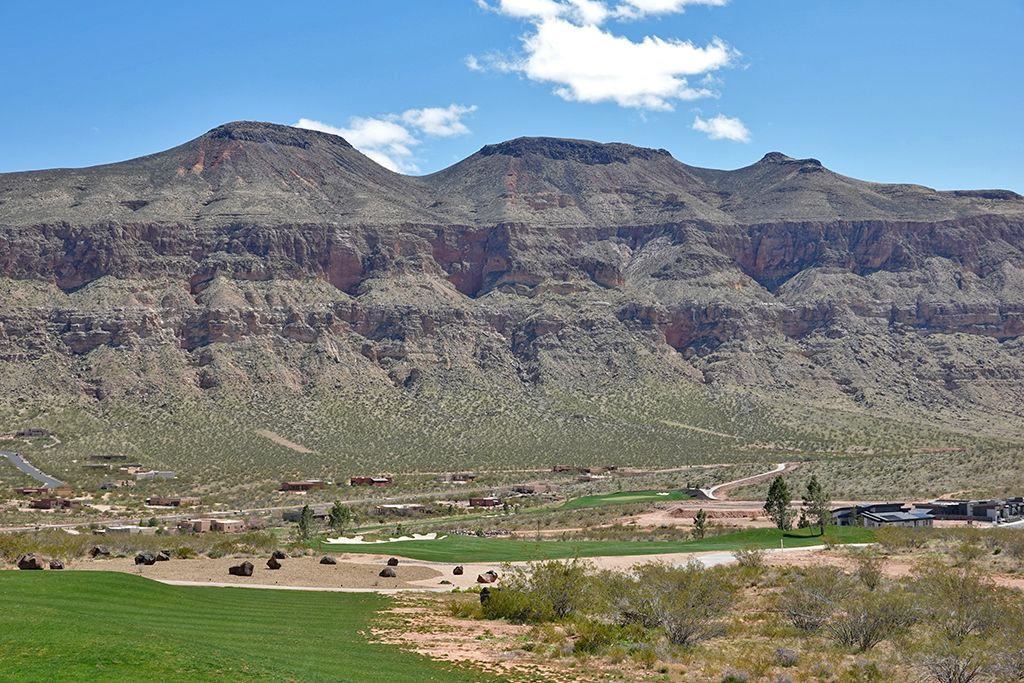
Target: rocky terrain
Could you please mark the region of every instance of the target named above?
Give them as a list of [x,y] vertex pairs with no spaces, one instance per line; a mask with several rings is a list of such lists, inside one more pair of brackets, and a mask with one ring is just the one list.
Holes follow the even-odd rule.
[[[436,174],[412,178],[384,170],[337,136],[263,123],[231,123],[166,152],[106,166],[0,174],[0,429],[59,422],[62,410],[82,444],[142,448],[142,428],[114,444],[102,437],[154,412],[150,425],[199,423],[174,412],[186,405],[200,417],[267,427],[336,458],[405,457],[403,448],[388,442],[405,418],[419,436],[452,427],[445,441],[425,436],[414,447],[462,455],[487,448],[486,458],[547,445],[550,459],[578,455],[569,442],[603,458],[650,450],[662,459],[687,459],[687,438],[718,431],[727,447],[793,444],[805,438],[867,441],[879,423],[907,425],[907,435],[947,433],[1017,441],[1024,421],[1024,197],[1002,190],[941,192],[915,185],[883,185],[843,177],[815,161],[774,153],[733,172],[686,166],[663,150],[564,139],[522,138],[491,146]],[[345,423],[326,439],[317,426]],[[485,443],[471,432],[486,427],[495,435]],[[548,437],[536,431],[545,420],[554,425]]]

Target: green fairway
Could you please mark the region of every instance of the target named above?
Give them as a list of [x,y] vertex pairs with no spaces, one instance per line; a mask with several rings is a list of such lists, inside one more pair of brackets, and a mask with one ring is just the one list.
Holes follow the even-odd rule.
[[26,572],[0,571],[0,653],[4,680],[87,680],[102,681],[125,680],[201,681],[212,680],[365,681],[469,681],[495,680],[482,673],[447,666],[392,646],[368,642],[365,637],[374,614],[390,604],[386,597],[367,594],[169,586],[126,574],[93,572]]
[[650,503],[685,500],[693,499],[691,495],[678,491],[663,492],[649,490],[645,491],[630,491],[584,496],[567,501],[562,507],[566,509],[575,509],[613,505],[621,505],[635,503]]
[[[451,536],[431,541],[402,541],[390,543],[349,546],[324,544],[325,548],[338,552],[352,552],[399,556],[426,561],[447,562],[505,562],[582,557],[613,556],[736,550],[742,548],[779,548],[781,543],[786,547],[800,547],[822,544],[822,539],[815,530],[797,530],[785,532],[775,529],[750,529],[711,537],[698,541],[542,541],[466,536]],[[837,543],[865,543],[874,541],[874,531],[861,527],[829,527],[828,536]]]

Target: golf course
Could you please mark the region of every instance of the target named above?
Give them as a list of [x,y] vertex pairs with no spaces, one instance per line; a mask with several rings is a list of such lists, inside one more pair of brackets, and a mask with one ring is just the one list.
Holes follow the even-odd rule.
[[131,575],[101,572],[24,572],[0,571],[0,647],[4,680],[131,680],[192,681],[228,680],[330,681],[495,681],[482,673],[439,663],[393,646],[374,643],[366,637],[376,614],[390,605],[389,599],[380,595],[228,588],[170,586]]
[[787,531],[765,528],[751,529],[689,541],[634,541],[538,540],[460,536],[449,536],[431,540],[413,540],[385,543],[342,546],[323,543],[325,549],[369,554],[394,555],[424,561],[456,563],[533,561],[555,559],[726,551],[750,548],[808,547],[825,543],[825,539],[835,544],[868,543],[874,541],[874,532],[866,527],[830,527],[824,539],[815,528]]

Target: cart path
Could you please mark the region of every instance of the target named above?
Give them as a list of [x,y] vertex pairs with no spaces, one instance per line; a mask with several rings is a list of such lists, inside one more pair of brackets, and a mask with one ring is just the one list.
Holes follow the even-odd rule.
[[64,482],[46,474],[26,461],[20,454],[8,451],[0,451],[0,457],[5,458],[20,471],[46,486],[52,488],[63,486]]
[[710,500],[723,500],[728,498],[727,492],[732,489],[741,486],[757,482],[767,478],[787,472],[796,468],[800,464],[793,462],[787,463],[783,462],[777,464],[769,471],[716,485],[709,488],[699,490]]

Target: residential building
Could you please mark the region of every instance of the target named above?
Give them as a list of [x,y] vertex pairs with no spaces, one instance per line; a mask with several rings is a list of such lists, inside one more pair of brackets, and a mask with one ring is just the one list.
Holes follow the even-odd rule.
[[469,500],[469,507],[496,507],[502,505],[502,499],[495,497],[471,497]]
[[896,502],[852,506],[836,508],[831,511],[832,523],[838,526],[862,526],[876,528],[885,526],[928,527],[933,525],[934,517],[926,510],[912,510],[907,504]]
[[174,496],[170,497],[162,496],[156,496],[146,499],[146,504],[150,506],[161,507],[183,507],[199,505],[200,501],[199,497],[192,497]]
[[246,526],[244,521],[236,519],[213,519],[211,525],[211,530],[215,532],[226,533],[240,533],[246,530]]
[[321,480],[307,480],[303,481],[290,481],[282,482],[279,490],[282,491],[301,492],[305,492],[324,488],[326,484]]

